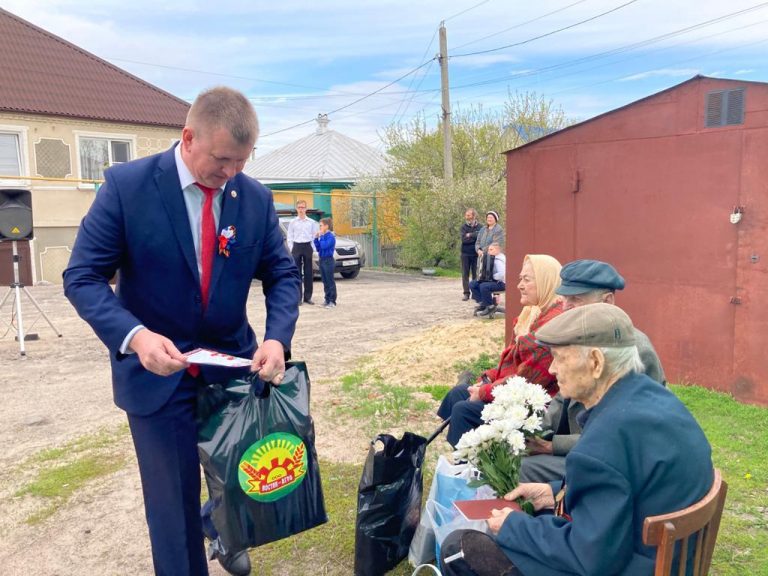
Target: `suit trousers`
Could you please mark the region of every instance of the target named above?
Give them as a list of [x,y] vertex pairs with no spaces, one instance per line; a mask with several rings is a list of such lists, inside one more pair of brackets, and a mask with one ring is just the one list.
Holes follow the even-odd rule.
[[490,307],[493,303],[493,292],[503,292],[505,289],[505,283],[498,281],[471,281],[469,284],[470,290],[472,294],[472,298],[484,307]]
[[200,512],[201,473],[197,445],[197,431],[196,416],[198,380],[185,374],[176,390],[167,403],[156,412],[146,416],[127,415],[139,466],[147,521],[152,549],[153,563],[156,576],[207,576],[208,572]]
[[313,291],[313,276],[312,267],[313,251],[311,242],[303,243],[298,243],[294,242],[292,249],[292,255],[301,275],[303,276],[303,290],[300,291],[300,299],[303,291],[303,299],[306,303],[312,299]]
[[469,286],[470,276],[473,281],[477,279],[477,261],[478,257],[476,253],[470,253],[472,254],[461,253],[462,286],[464,295],[469,296],[470,292]]
[[446,395],[442,401],[437,413],[443,420],[451,417],[447,435],[447,440],[454,448],[464,433],[479,426],[483,423],[481,416],[485,403],[481,401],[470,401],[468,388],[472,383],[460,383],[452,388]]

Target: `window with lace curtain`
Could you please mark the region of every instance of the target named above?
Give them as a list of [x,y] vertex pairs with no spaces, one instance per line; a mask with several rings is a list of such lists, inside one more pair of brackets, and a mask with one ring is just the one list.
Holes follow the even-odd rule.
[[115,164],[127,162],[132,159],[132,142],[128,140],[87,136],[80,136],[78,140],[80,165],[80,178],[88,180],[98,180],[103,179],[105,169]]

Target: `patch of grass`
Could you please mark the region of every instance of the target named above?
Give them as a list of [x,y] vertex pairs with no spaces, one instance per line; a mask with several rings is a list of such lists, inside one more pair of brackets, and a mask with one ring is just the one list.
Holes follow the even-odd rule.
[[103,429],[97,432],[79,437],[63,445],[44,450],[30,456],[18,469],[27,472],[32,471],[34,476],[14,493],[14,497],[31,497],[36,499],[36,509],[24,520],[28,524],[34,525],[46,519],[55,513],[78,491],[97,478],[111,474],[125,465],[126,459],[119,449],[119,444],[128,433],[127,424],[111,430]]
[[438,402],[442,400],[452,387],[453,386],[438,384],[433,384],[420,387],[420,390],[424,392],[429,393],[434,400]]
[[122,466],[124,459],[116,461],[99,456],[87,456],[57,467],[42,469],[33,481],[25,485],[15,493],[15,496],[31,495],[36,497],[50,499],[67,499],[77,490],[93,479],[110,473]]
[[468,371],[476,376],[488,369],[496,367],[498,364],[498,358],[487,353],[481,353],[479,356],[468,361],[458,361],[454,363],[452,367],[458,374],[464,371]]
[[670,387],[693,413],[712,445],[714,465],[721,470],[728,485],[728,492],[711,571],[712,576],[768,575],[768,461],[765,457],[765,449],[768,444],[768,409],[739,403],[729,395],[712,391],[696,386],[677,386]]
[[358,370],[352,373],[342,376],[340,380],[341,382],[343,392],[348,393],[352,392],[361,387],[365,383],[366,377],[366,371]]
[[413,389],[405,386],[394,386],[386,383],[378,371],[360,368],[341,378],[341,386],[343,393],[351,395],[336,409],[340,413],[351,417],[369,422],[376,418],[385,418],[389,424],[396,424],[403,421],[411,411],[416,409],[416,404],[423,405],[413,401]]
[[[347,576],[353,573],[354,563],[354,539],[357,502],[357,488],[362,470],[360,465],[320,462],[326,508],[330,521],[322,526],[280,541],[260,547],[251,554],[253,573],[265,576],[280,576],[284,574],[321,574],[331,576]],[[409,576],[413,570],[405,559],[395,570],[387,573],[391,576]]]
[[461,269],[442,268],[438,267],[435,270],[435,276],[439,277],[454,278],[461,278]]
[[44,463],[54,461],[60,461],[71,457],[75,454],[107,448],[113,445],[120,439],[128,434],[128,426],[125,424],[113,430],[102,429],[97,432],[79,437],[61,446],[43,450],[37,453],[31,457],[30,462]]

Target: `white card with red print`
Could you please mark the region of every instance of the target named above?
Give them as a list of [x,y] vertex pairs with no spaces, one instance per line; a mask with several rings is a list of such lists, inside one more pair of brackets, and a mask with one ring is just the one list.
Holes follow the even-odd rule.
[[251,366],[252,361],[249,359],[238,357],[206,349],[199,348],[185,354],[186,359],[190,364],[205,365],[236,368]]

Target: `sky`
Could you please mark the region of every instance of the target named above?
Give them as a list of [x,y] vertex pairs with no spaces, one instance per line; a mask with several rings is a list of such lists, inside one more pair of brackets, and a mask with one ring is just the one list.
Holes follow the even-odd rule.
[[445,22],[451,109],[500,111],[511,93],[534,93],[560,106],[571,121],[580,121],[624,105],[684,81],[698,74],[768,83],[768,3],[755,0],[549,0],[375,0],[252,0],[248,1],[146,0],[0,0],[0,7],[189,102],[203,89],[221,84],[239,89],[251,99],[259,115],[261,131],[256,154],[261,155],[314,132],[318,113],[329,114],[329,128],[383,150],[382,133],[387,126],[420,118],[435,126],[441,114],[438,28]]

